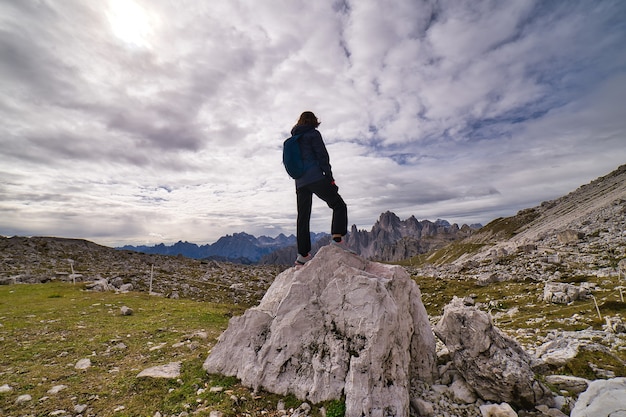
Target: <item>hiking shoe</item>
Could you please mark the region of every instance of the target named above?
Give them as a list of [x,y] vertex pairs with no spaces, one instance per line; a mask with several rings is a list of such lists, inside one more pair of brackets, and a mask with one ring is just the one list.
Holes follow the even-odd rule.
[[298,266],[304,265],[304,264],[312,259],[312,258],[311,254],[308,254],[305,256],[298,254],[295,263],[295,265]]
[[331,246],[335,246],[342,249],[343,250],[352,254],[356,254],[356,252],[348,247],[344,237],[341,237],[341,241],[337,241],[333,238],[330,243]]

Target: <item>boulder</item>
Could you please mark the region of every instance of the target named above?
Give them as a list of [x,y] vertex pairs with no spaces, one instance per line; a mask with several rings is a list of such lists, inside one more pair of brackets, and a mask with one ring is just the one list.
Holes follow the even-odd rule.
[[546,302],[561,304],[567,304],[582,298],[580,287],[567,283],[549,282],[545,284],[544,289],[543,300]]
[[133,315],[134,311],[130,307],[126,306],[122,306],[120,310],[121,315],[124,316],[128,316]]
[[562,244],[569,244],[576,243],[584,238],[584,233],[575,230],[569,229],[557,233],[557,240]]
[[[606,345],[611,346],[611,340],[618,340],[610,333],[588,329],[580,331],[552,331],[546,337],[544,343],[535,349],[535,356],[548,365],[559,366],[565,365],[576,357],[581,350],[592,351],[597,351],[607,353],[612,351]],[[614,344],[613,348],[618,348]]]
[[278,275],[258,306],[248,309],[242,316],[234,317],[203,365],[205,371],[238,377],[244,385],[282,395],[291,394],[313,403],[345,397],[346,416],[409,416],[409,384],[413,377],[431,384],[436,377],[435,341],[418,286],[403,268],[368,261],[335,246],[325,246],[305,266],[291,268]]
[[557,389],[566,391],[572,394],[579,394],[587,389],[589,385],[590,381],[584,378],[577,377],[568,375],[547,375],[545,378],[546,382],[556,387]]
[[86,289],[91,291],[100,292],[113,291],[114,287],[110,285],[107,279],[106,278],[102,278],[93,282],[86,284]]
[[482,417],[517,417],[518,415],[509,404],[505,403],[500,404],[489,404],[481,405],[480,409]]
[[571,417],[622,417],[626,416],[626,378],[622,377],[608,380],[597,380],[590,383],[588,389],[580,395],[571,413]]
[[553,405],[553,397],[549,389],[535,379],[532,367],[532,359],[520,346],[516,341],[505,336],[493,324],[490,315],[473,306],[465,306],[462,299],[455,297],[444,309],[444,314],[435,327],[435,333],[445,344],[449,351],[455,366],[465,380],[483,400],[490,401],[505,402],[521,408],[532,409],[538,404]]

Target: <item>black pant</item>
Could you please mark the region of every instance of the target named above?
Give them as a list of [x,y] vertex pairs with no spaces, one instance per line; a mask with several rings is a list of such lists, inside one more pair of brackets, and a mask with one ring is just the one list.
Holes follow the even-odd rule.
[[298,253],[305,256],[311,251],[310,228],[310,222],[312,203],[312,195],[314,194],[327,203],[333,211],[331,227],[331,234],[347,235],[347,207],[343,199],[338,193],[338,188],[327,179],[323,179],[314,183],[307,185],[297,189],[297,239]]

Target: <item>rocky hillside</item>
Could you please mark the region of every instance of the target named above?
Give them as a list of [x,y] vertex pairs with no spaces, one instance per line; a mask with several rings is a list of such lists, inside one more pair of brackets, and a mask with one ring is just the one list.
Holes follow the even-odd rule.
[[0,237],[0,284],[21,283],[37,283],[57,280],[83,282],[92,282],[104,289],[150,291],[174,298],[181,297],[197,300],[246,305],[256,302],[263,294],[281,268],[276,266],[250,266],[224,262],[196,260],[180,256],[157,255],[118,250],[93,243],[85,240],[50,237]]
[[449,264],[468,273],[478,273],[482,267],[500,263],[505,258],[510,266],[509,271],[513,273],[516,265],[524,269],[525,273],[537,278],[549,278],[532,268],[533,261],[547,260],[568,267],[572,272],[584,274],[587,269],[615,268],[626,252],[626,164],[607,175],[599,178],[558,199],[545,202],[536,207],[522,210],[512,217],[496,219],[472,235],[440,250],[432,252],[427,256],[415,259],[416,263],[439,265]]

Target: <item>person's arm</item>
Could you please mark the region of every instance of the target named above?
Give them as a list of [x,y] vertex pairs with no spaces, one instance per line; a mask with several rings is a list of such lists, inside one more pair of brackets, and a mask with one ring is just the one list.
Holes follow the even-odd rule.
[[316,131],[317,134],[314,137],[312,141],[312,148],[316,159],[319,163],[319,165],[326,177],[330,179],[331,182],[334,182],[334,178],[332,174],[329,155],[320,133]]

